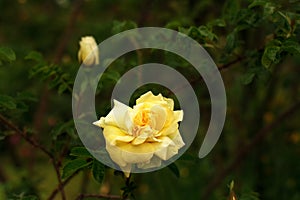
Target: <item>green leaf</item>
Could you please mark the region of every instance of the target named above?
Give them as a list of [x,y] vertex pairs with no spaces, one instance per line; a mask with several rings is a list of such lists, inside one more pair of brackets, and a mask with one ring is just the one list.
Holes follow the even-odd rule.
[[177,30],[178,28],[178,27],[182,26],[182,23],[180,21],[174,20],[176,21],[172,21],[168,23],[167,23],[165,27],[169,29],[172,29]]
[[168,165],[168,168],[172,171],[174,175],[178,178],[180,177],[180,173],[178,168],[176,164],[174,163],[170,163],[172,164]]
[[61,84],[58,88],[58,94],[61,94],[68,89],[68,85],[63,83],[64,84]]
[[188,36],[189,36],[196,40],[201,37],[200,31],[199,31],[197,27],[193,26],[191,26],[188,31]]
[[300,53],[300,45],[297,41],[291,40],[285,40],[287,41],[283,42],[282,46],[282,50],[289,53],[293,55],[299,55]]
[[0,135],[0,141],[5,139],[6,136],[4,135]]
[[51,132],[52,136],[52,139],[55,140],[57,139],[57,137],[64,133],[67,133],[70,137],[75,138],[77,137],[74,131],[74,124],[73,120],[71,120],[67,122],[63,122],[58,124],[53,128]]
[[212,32],[212,31],[207,28],[209,27],[204,26],[200,26],[198,29],[201,36],[205,38],[209,38],[207,39],[212,40],[217,39],[217,36],[213,33]]
[[14,51],[12,49],[5,47],[0,47],[0,65],[3,62],[11,62],[16,60],[16,56]]
[[32,51],[28,54],[27,55],[26,57],[25,55],[25,59],[28,60],[33,60],[39,62],[43,61],[43,57],[42,54],[36,51]]
[[93,163],[92,170],[93,176],[96,181],[100,183],[102,183],[103,179],[104,179],[105,171],[105,166],[101,163],[95,159],[94,158]]
[[115,176],[119,176],[123,178],[125,177],[124,172],[118,170],[114,170],[114,174]]
[[261,61],[263,66],[267,68],[269,68],[273,63],[276,64],[280,61],[278,57],[279,54],[281,50],[281,47],[273,45],[269,46],[267,46],[264,51]]
[[208,23],[208,27],[212,28],[212,27],[216,26],[221,27],[225,27],[226,25],[226,24],[225,20],[221,19],[217,19],[215,20],[214,20]]
[[225,49],[227,52],[231,52],[236,46],[236,36],[235,32],[233,32],[229,34],[226,39],[227,42],[226,43]]
[[77,171],[88,167],[88,166],[92,164],[92,161],[87,161],[86,159],[80,158],[78,158],[74,160],[69,161],[71,162],[66,163],[66,164],[63,168],[62,177],[63,179],[67,178]]
[[70,155],[74,156],[83,157],[92,157],[88,150],[84,147],[73,147],[71,150]]
[[178,27],[178,30],[179,32],[184,34],[187,35],[189,34],[189,29],[187,28],[182,27]]
[[254,0],[248,7],[248,8],[252,8],[258,6],[264,6],[268,3],[270,2],[266,0]]
[[246,85],[250,84],[253,80],[255,76],[255,73],[245,73],[247,74],[243,75],[242,79],[242,83],[245,85]]
[[278,13],[285,21],[288,26],[289,29],[291,29],[290,24],[291,24],[291,20],[289,16],[288,15],[283,13],[283,12],[278,11]]
[[19,92],[17,96],[18,100],[25,101],[37,102],[38,100],[32,93],[28,92]]
[[14,98],[11,97],[6,95],[0,95],[0,108],[3,107],[1,108],[8,109],[16,109],[17,105],[14,99]]

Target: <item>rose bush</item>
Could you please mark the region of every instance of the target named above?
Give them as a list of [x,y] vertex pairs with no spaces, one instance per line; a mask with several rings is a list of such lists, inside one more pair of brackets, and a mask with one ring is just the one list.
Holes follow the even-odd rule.
[[167,160],[178,153],[179,149],[185,145],[178,129],[178,122],[182,121],[183,117],[183,110],[174,111],[174,102],[172,99],[164,97],[160,94],[156,96],[151,92],[147,92],[136,100],[136,105],[132,108],[129,107],[114,99],[114,107],[106,117],[102,117],[93,124],[103,128],[103,132],[106,143],[106,148],[112,160],[119,165],[124,172],[130,172],[133,164],[142,169],[157,167],[161,165],[162,160]]

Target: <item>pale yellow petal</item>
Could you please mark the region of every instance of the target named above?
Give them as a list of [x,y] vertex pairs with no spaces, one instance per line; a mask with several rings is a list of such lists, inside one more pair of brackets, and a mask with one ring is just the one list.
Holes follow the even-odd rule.
[[114,100],[114,107],[104,119],[104,123],[107,125],[119,127],[124,130],[127,131],[132,126],[132,122],[130,117],[129,112],[132,112],[132,108],[131,108],[124,104],[116,100]]
[[155,96],[151,91],[150,91],[142,95],[141,96],[141,97],[136,100],[136,105],[140,104],[141,103],[150,103],[162,105],[166,106],[170,109],[173,110],[174,106],[174,102],[173,99],[169,98],[166,98],[159,94]]
[[156,148],[155,155],[164,160],[168,160],[170,158],[174,155],[178,153],[178,150],[175,145],[173,141],[168,137],[161,137],[162,142],[156,144]]
[[106,118],[102,117],[97,121],[93,122],[93,124],[102,128],[103,128],[107,125],[105,123],[105,119]]
[[106,141],[106,143],[109,143],[111,145],[116,145],[117,142],[131,142],[134,138],[134,137],[129,135],[124,131],[114,126],[106,126],[103,131],[104,137]]
[[80,47],[78,54],[79,63],[80,62],[84,62],[84,64],[89,65],[95,64],[99,64],[99,50],[96,42],[94,38],[90,36],[85,36],[87,37],[82,37],[79,43]]
[[169,98],[163,97],[164,101],[166,101],[167,104],[169,109],[172,110],[174,109],[174,102],[172,98]]
[[180,134],[179,130],[177,130],[177,132],[173,135],[169,136],[171,139],[175,144],[178,149],[182,148],[185,144]]
[[139,145],[145,142],[148,138],[152,136],[154,131],[150,126],[142,126],[144,127],[139,127],[138,130],[136,130],[134,135],[137,135],[135,139],[132,142],[133,145]]
[[143,143],[147,140],[148,137],[143,137],[139,136],[137,137],[133,140],[131,144],[135,145],[139,145]]
[[167,126],[164,128],[159,132],[161,136],[165,136],[175,134],[177,131],[179,126],[177,122],[173,122],[172,124],[169,124],[169,126]]
[[106,146],[106,150],[107,150],[109,154],[111,159],[122,168],[122,167],[124,168],[128,168],[127,163],[128,162],[124,162],[126,161],[122,159],[122,152],[120,148],[118,147],[107,144]]
[[159,105],[153,105],[155,106],[151,107],[151,126],[156,130],[160,131],[164,126],[167,118],[167,114],[166,109]]
[[139,163],[137,164],[138,168],[147,169],[161,166],[161,159],[159,157],[155,156],[153,156],[149,162]]
[[162,95],[160,94],[156,96],[154,95],[153,94],[151,91],[148,92],[140,96],[136,101],[136,105],[141,103],[150,102],[164,101]]
[[145,162],[149,161],[152,157],[155,149],[154,148],[152,144],[144,143],[140,145],[138,145],[126,144],[118,146],[121,150],[122,154],[122,159],[128,163],[138,163]]
[[122,150],[118,147],[116,146],[106,145],[106,148],[109,154],[111,159],[119,166],[126,176],[128,175],[128,178],[131,171],[132,165],[131,163],[127,163],[122,157]]
[[174,120],[178,122],[183,120],[183,110],[177,110],[179,111],[174,111],[173,114]]

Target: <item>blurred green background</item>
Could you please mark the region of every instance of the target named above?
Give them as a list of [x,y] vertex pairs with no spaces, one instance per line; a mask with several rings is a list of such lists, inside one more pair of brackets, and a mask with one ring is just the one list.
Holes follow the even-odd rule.
[[[61,172],[66,162],[73,159],[70,155],[70,148],[82,145],[72,124],[71,93],[65,88],[58,92],[60,84],[66,84],[71,87],[80,64],[77,59],[80,37],[88,35],[94,36],[98,43],[121,31],[137,27],[150,26],[170,28],[187,34],[205,47],[219,68],[225,84],[227,96],[227,116],[225,126],[219,141],[211,153],[203,159],[199,159],[197,155],[210,119],[210,101],[206,86],[192,67],[183,60],[172,54],[160,51],[141,51],[143,63],[157,61],[172,66],[190,80],[199,99],[201,111],[200,127],[196,139],[186,153],[177,161],[175,169],[165,168],[159,171],[143,174],[133,174],[131,180],[138,186],[133,192],[136,199],[231,199],[265,199],[296,200],[300,199],[300,114],[299,110],[300,90],[299,78],[300,72],[300,1],[294,0],[271,1],[265,0],[229,0],[225,1],[209,0],[184,0],[180,1],[136,0],[123,1],[119,0],[0,0],[0,47],[9,47],[15,52],[16,60],[11,62],[4,62],[0,67],[0,112],[2,116],[40,143],[53,154]],[[0,121],[0,199],[48,199],[58,183],[54,169],[49,158]],[[105,176],[102,184],[94,180],[90,167],[80,171],[65,187],[67,199],[74,199],[80,194],[109,194],[120,195],[124,180],[111,169],[105,168]],[[131,68],[142,63],[134,52],[120,58],[112,64],[99,87],[101,94],[96,97],[102,101],[96,109],[100,117],[109,113],[111,89],[121,75]],[[24,59],[32,51],[38,52],[44,57],[35,61]],[[53,76],[61,77],[66,73],[68,78],[63,78],[52,88]],[[10,101],[17,106],[8,107],[3,95],[10,96]],[[155,92],[168,93],[167,89],[151,87]],[[231,192],[228,186],[233,179],[235,184]],[[47,66],[48,71],[38,71],[42,66]],[[61,199],[61,195],[57,194],[54,199]]]

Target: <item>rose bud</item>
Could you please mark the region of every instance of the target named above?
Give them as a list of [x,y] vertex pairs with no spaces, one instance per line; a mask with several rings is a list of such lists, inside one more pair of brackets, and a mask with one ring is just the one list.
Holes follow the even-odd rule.
[[97,44],[95,40],[92,36],[84,36],[86,37],[82,37],[79,43],[80,47],[79,51],[78,52],[78,58],[79,62],[84,62],[82,63],[88,66],[96,64],[99,64],[99,50]]

